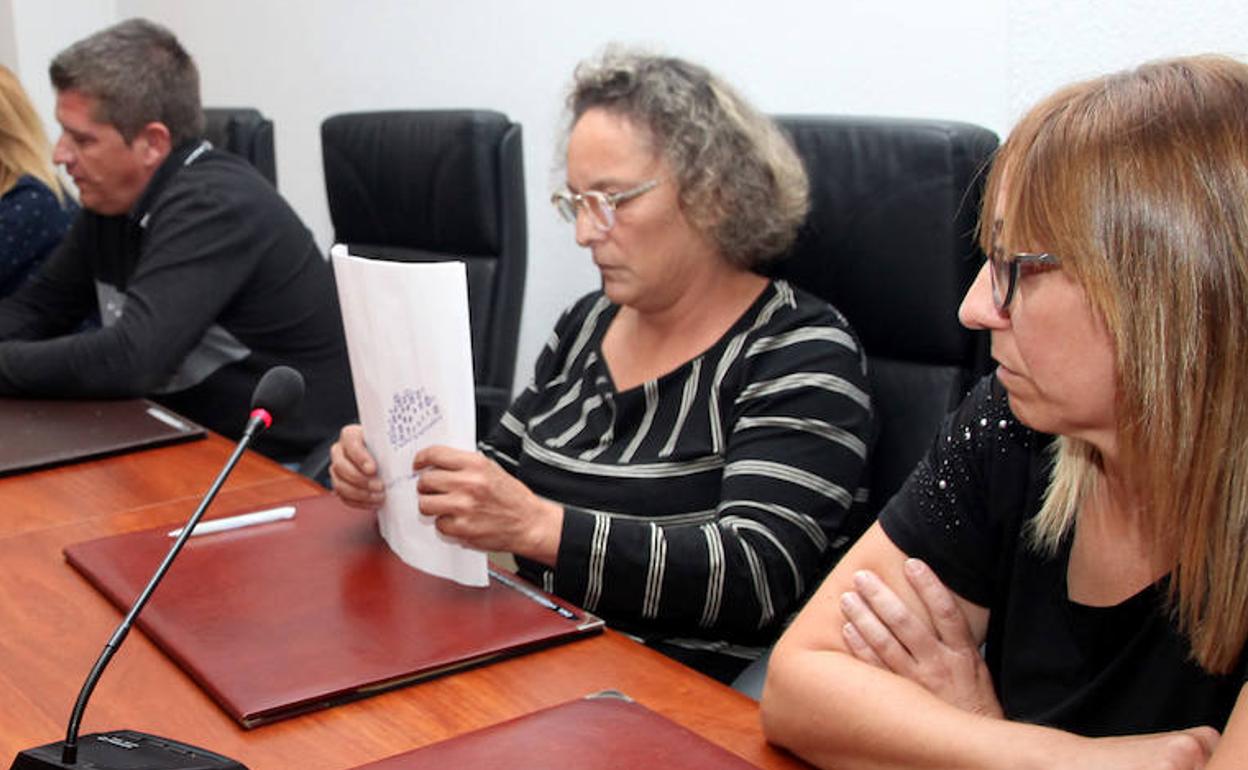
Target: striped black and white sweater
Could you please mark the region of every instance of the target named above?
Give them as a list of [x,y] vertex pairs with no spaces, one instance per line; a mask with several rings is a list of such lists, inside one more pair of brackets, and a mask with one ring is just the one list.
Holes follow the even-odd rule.
[[830,304],[775,280],[714,346],[670,373],[623,392],[617,391],[601,355],[602,337],[618,310],[600,291],[584,297],[565,312],[537,361],[534,379],[516,399],[481,449],[537,493],[566,507],[556,569],[519,559],[522,575],[644,640],[747,657],[770,639],[831,562],[867,525],[860,509],[872,416],[863,353],[845,319]]

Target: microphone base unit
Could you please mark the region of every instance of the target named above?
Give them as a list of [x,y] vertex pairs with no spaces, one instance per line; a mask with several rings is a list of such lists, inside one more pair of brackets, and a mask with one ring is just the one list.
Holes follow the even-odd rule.
[[64,742],[60,741],[20,752],[13,761],[10,770],[247,770],[246,766],[234,760],[201,748],[169,739],[131,730],[117,730],[81,736],[77,747],[77,760],[71,764],[62,761]]

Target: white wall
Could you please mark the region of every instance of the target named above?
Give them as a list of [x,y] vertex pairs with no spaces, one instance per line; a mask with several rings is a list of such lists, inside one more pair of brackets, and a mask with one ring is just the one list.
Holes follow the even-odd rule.
[[12,70],[16,71],[18,67],[16,40],[13,19],[12,0],[0,0],[0,64],[5,66]]
[[1240,0],[1114,0],[1091,3],[1086,0],[1008,0],[1009,73],[1007,80],[1010,122],[1038,99],[1066,82],[1132,66],[1149,59],[1203,52],[1220,52],[1248,60],[1248,4]]
[[[0,57],[8,53],[9,59],[0,58],[0,62],[11,68],[18,76],[41,117],[53,143],[60,132],[54,117],[54,94],[46,71],[52,58],[68,44],[118,20],[116,0],[4,0],[0,5],[0,27],[7,26],[12,36],[12,48],[7,51],[0,46]],[[5,31],[0,28],[0,41],[4,38]]]
[[640,44],[699,61],[719,72],[767,112],[822,112],[941,117],[976,122],[1002,133],[1033,100],[1063,82],[1167,55],[1207,50],[1248,53],[1248,3],[1238,0],[951,0],[935,3],[906,0],[778,0],[744,3],[727,0],[635,0],[631,2],[476,0],[127,0],[2,0],[29,15],[37,2],[49,23],[41,32],[19,26],[19,50],[29,34],[44,57],[87,31],[64,25],[82,7],[93,21],[99,9],[115,4],[116,18],[143,15],[171,26],[200,64],[205,104],[256,106],[276,121],[279,186],[326,248],[332,235],[322,186],[319,123],[335,112],[391,108],[486,107],[503,111],[524,125],[530,244],[530,271],[517,378],[522,381],[562,306],[598,282],[592,265],[545,203],[556,180],[554,155],[565,89],[574,64],[614,40]]

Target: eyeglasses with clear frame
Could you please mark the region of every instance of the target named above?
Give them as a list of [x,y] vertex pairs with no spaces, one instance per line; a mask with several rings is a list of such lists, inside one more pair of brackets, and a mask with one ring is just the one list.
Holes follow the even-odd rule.
[[1059,258],[1047,252],[1031,253],[1024,252],[1014,253],[1006,257],[1000,249],[993,249],[989,257],[990,274],[994,304],[999,311],[1007,311],[1014,297],[1019,280],[1021,270],[1024,265],[1035,265],[1049,267],[1058,267],[1061,263]]
[[596,228],[603,232],[611,231],[616,221],[615,212],[619,205],[635,198],[657,187],[660,180],[654,179],[620,192],[610,193],[594,190],[588,190],[582,193],[574,193],[565,188],[552,194],[551,202],[563,219],[575,225],[579,208],[583,208]]

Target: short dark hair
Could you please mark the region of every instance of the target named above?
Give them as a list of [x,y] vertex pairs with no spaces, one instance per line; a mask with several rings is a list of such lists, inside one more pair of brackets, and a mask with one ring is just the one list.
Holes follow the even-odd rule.
[[204,121],[200,98],[198,72],[194,61],[169,30],[148,20],[135,18],[111,26],[75,43],[55,57],[48,71],[56,91],[77,91],[97,101],[95,120],[114,126],[126,141],[130,143],[146,123],[159,122],[168,127],[174,146],[203,135]]
[[618,115],[649,131],[659,153],[669,163],[680,186],[679,200],[688,219],[715,242],[723,256],[739,267],[753,270],[786,253],[809,209],[809,184],[804,168],[788,138],[771,119],[760,113],[726,83],[703,67],[685,60],[610,47],[599,60],[583,62],[577,67],[568,101],[573,125],[588,109],[601,108]]

